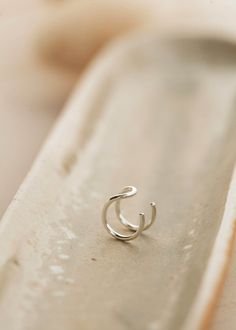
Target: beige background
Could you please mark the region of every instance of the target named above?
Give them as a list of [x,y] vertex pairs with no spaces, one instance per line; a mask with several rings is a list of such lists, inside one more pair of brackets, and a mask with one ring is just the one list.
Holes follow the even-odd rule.
[[[77,37],[72,38],[67,46],[71,49],[75,48],[71,55],[64,50],[65,43],[60,49],[61,42],[67,38],[68,34],[62,35],[63,27],[59,28],[59,24],[51,27],[49,21],[48,8],[55,10],[57,5],[61,6],[63,2],[25,2],[25,8],[22,3],[5,1],[0,3],[1,17],[1,28],[0,37],[1,49],[0,70],[1,74],[0,81],[1,92],[0,117],[0,147],[1,153],[0,164],[1,168],[0,175],[1,188],[0,201],[0,210],[2,214],[30,167],[35,156],[41,144],[68,96],[83,66],[84,57],[78,65],[77,60],[81,47],[77,47]],[[213,329],[233,328],[233,324],[235,304],[235,261],[231,267],[231,272],[226,283],[224,294],[213,324]],[[157,12],[157,17],[162,17],[161,22],[164,18],[169,17],[166,24],[171,26],[175,20],[181,25],[180,14],[195,10],[184,3],[180,11],[174,3],[168,2]],[[215,13],[214,5],[221,2],[211,2],[211,7],[207,7],[203,22],[209,22],[209,25],[214,27],[215,22],[214,15],[210,13],[209,8]],[[66,31],[74,30],[74,26],[70,27],[70,10],[68,6],[65,18]],[[47,29],[55,33],[55,39],[45,39]],[[230,25],[230,19],[224,22],[227,33],[234,31]],[[138,15],[133,24],[143,24]],[[231,15],[230,2],[224,8]],[[105,38],[101,38],[100,44],[102,45],[110,35]],[[97,49],[89,46],[91,54]],[[194,5],[202,12],[200,1],[200,5]],[[57,14],[61,21],[61,11]],[[189,16],[185,14],[186,20],[190,20]],[[199,15],[194,15],[199,22]],[[222,13],[219,8],[216,13]],[[53,61],[58,57],[59,61]],[[120,29],[115,29],[115,33]],[[58,35],[63,37],[58,39]]]

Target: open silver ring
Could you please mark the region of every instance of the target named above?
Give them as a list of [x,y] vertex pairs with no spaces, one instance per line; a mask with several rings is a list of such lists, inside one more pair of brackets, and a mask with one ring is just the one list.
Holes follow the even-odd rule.
[[[126,186],[120,193],[110,197],[108,201],[105,204],[102,211],[102,221],[105,227],[109,234],[110,234],[115,238],[119,240],[127,241],[132,240],[136,238],[145,230],[151,227],[155,221],[156,217],[156,206],[154,202],[150,202],[152,213],[150,222],[146,223],[144,212],[139,214],[139,224],[135,225],[131,223],[122,215],[121,210],[121,200],[124,199],[129,198],[137,194],[137,189],[133,186]],[[108,222],[107,218],[107,214],[109,207],[115,202],[115,212],[118,219],[122,225],[123,225],[133,233],[127,235],[119,233],[111,227],[111,226]]]

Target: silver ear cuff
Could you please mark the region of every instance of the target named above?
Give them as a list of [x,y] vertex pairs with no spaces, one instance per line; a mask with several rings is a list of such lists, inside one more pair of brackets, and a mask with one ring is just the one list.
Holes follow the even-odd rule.
[[[139,225],[135,225],[131,223],[122,215],[121,210],[121,200],[127,198],[134,196],[137,192],[136,188],[132,186],[126,186],[120,193],[109,198],[109,200],[105,204],[102,211],[102,221],[105,227],[109,234],[111,234],[114,238],[125,241],[132,240],[136,238],[145,230],[151,227],[155,221],[156,217],[156,206],[154,202],[150,203],[152,212],[150,223],[146,223],[144,212],[139,214]],[[107,219],[107,215],[108,209],[112,203],[115,203],[115,212],[117,217],[121,224],[134,233],[128,234],[130,235],[121,234],[114,230],[108,222]]]

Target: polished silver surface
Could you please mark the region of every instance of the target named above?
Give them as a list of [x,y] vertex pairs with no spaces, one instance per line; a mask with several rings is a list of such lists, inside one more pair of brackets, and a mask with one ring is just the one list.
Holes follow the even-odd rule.
[[[132,240],[136,238],[145,230],[151,227],[154,222],[156,218],[156,206],[154,202],[150,203],[152,211],[151,221],[147,224],[146,224],[144,212],[139,214],[139,225],[132,224],[122,215],[120,205],[120,200],[134,196],[137,192],[137,188],[133,186],[127,186],[120,193],[109,198],[109,199],[105,204],[103,208],[102,215],[102,220],[105,227],[109,234],[111,234],[114,238],[125,241]],[[107,220],[107,213],[109,208],[112,203],[115,203],[115,212],[119,221],[128,229],[135,232],[128,235],[123,234],[119,233],[111,227]]]

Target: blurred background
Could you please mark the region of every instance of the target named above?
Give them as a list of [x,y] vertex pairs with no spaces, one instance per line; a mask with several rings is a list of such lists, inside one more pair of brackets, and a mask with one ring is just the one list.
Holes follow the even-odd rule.
[[[0,178],[0,217],[2,216],[30,168],[58,116],[65,106],[67,101],[86,69],[100,51],[117,38],[136,30],[149,29],[154,29],[159,36],[168,35],[210,37],[226,40],[234,44],[236,40],[236,1],[230,0],[100,0],[0,0]],[[233,317],[235,305],[234,292],[230,289],[234,286],[236,270],[235,259],[230,279],[226,284],[227,292],[221,315],[222,321],[226,310]]]
[[232,38],[236,38],[235,10],[236,6],[233,1],[195,0],[191,1],[129,0],[110,1],[74,0],[0,0],[0,41],[1,45],[0,68],[0,153],[0,216],[2,215],[30,167],[58,114],[62,109],[80,75],[98,51],[104,47],[110,40],[134,30],[155,26],[157,33],[162,34],[210,34]]

